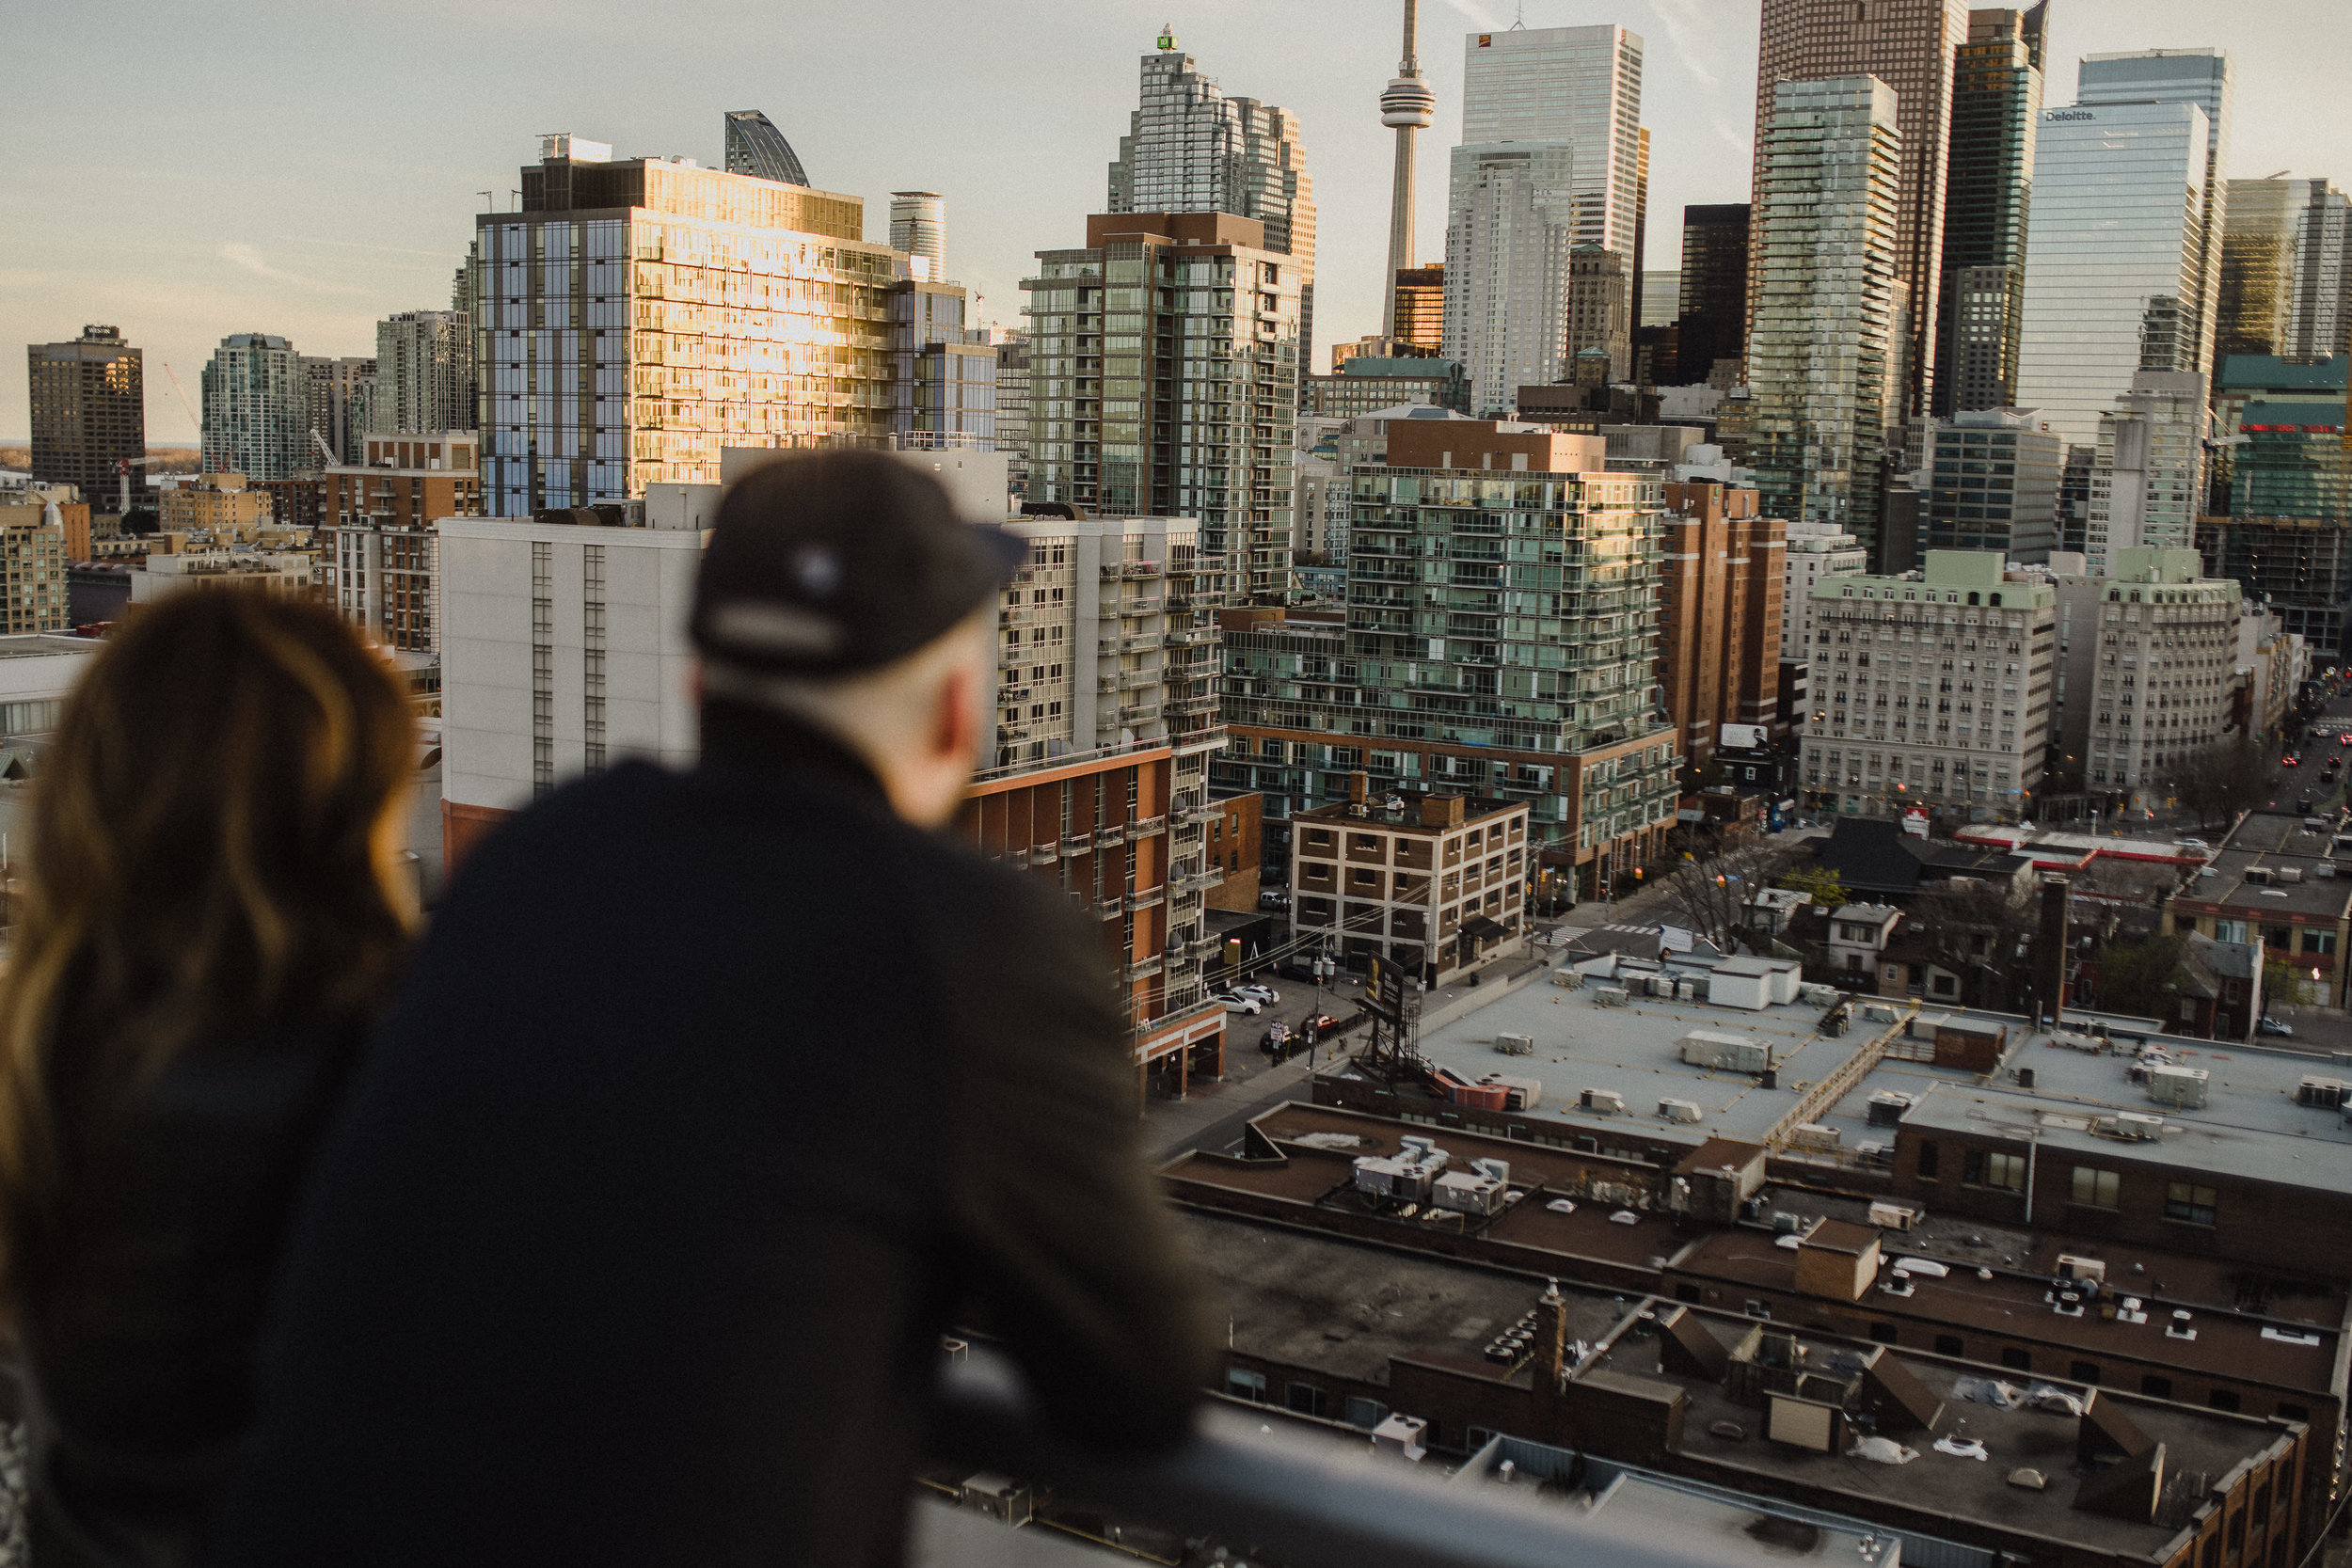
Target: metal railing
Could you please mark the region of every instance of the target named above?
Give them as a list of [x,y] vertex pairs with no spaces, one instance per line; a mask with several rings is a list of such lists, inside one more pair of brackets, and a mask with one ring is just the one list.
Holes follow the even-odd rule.
[[1721,1560],[1698,1528],[1681,1530],[1648,1516],[1639,1528],[1577,1511],[1527,1486],[1514,1491],[1465,1475],[1450,1480],[1433,1465],[1375,1452],[1370,1442],[1276,1427],[1235,1407],[1213,1404],[1200,1412],[1189,1437],[1165,1452],[1142,1456],[1098,1453],[1059,1439],[1036,1420],[1018,1377],[1004,1360],[975,1346],[970,1358],[946,1364],[931,1436],[933,1456],[1015,1476],[1132,1522],[1241,1544],[1296,1568],[1706,1568]]

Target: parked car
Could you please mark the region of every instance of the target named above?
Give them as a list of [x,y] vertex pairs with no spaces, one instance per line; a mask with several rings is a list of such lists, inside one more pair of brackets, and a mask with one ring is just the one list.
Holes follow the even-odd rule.
[[2297,814],[2309,815],[2312,808],[2312,800],[2311,797],[2301,797],[2296,801],[2296,810]]
[[1330,1031],[1339,1027],[1342,1022],[1337,1016],[1326,1013],[1317,1015],[1305,1021],[1301,1027],[1303,1033],[1311,1039],[1320,1038]]
[[2202,851],[2209,850],[2210,846],[2201,838],[2191,836],[2180,838],[2173,841],[2173,847],[2193,849]]
[[1232,986],[1229,989],[1233,995],[1254,997],[1266,1005],[1278,1005],[1280,1001],[1280,993],[1274,988],[1263,984],[1251,983]]
[[2295,752],[2289,752],[2280,757],[2281,766],[2291,768],[2299,766],[2299,757]]
[[1290,897],[1287,892],[1279,890],[1263,890],[1259,895],[1257,907],[1262,911],[1279,911],[1287,910],[1290,905]]
[[2257,1030],[2260,1035],[2291,1038],[2294,1035],[2293,1027],[2268,1015],[2264,1015],[2258,1020]]
[[1215,999],[1220,1002],[1227,1012],[1248,1016],[1256,1016],[1263,1010],[1263,1005],[1258,998],[1227,992],[1218,994]]
[[1278,1021],[1270,1025],[1262,1037],[1259,1046],[1262,1053],[1276,1061],[1280,1061],[1287,1056],[1293,1037],[1292,1033],[1287,1025]]

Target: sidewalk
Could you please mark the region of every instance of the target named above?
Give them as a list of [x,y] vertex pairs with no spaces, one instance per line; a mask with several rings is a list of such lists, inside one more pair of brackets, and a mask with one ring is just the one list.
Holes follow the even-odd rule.
[[1361,1047],[1365,1031],[1359,1029],[1319,1046],[1313,1053],[1279,1064],[1270,1063],[1256,1050],[1254,1032],[1248,1046],[1236,1051],[1234,1034],[1229,1030],[1226,1058],[1229,1072],[1221,1082],[1196,1082],[1185,1098],[1153,1096],[1144,1114],[1146,1149],[1154,1165],[1194,1148],[1222,1149],[1239,1138],[1242,1125],[1263,1109],[1286,1100],[1307,1098],[1306,1081],[1319,1069]]

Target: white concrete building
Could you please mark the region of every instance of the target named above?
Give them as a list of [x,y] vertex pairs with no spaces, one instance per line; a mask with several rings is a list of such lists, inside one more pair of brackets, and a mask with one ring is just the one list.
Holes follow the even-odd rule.
[[[2127,810],[2137,811],[2162,804],[2167,773],[2184,755],[2224,741],[2230,724],[2242,589],[2233,579],[2206,578],[2195,549],[2137,547],[2119,552],[2112,574],[2053,570],[2063,671],[2058,689],[2057,738],[2092,793],[2123,794]],[[2073,567],[2082,558],[2060,555],[2052,565]]]
[[1787,523],[1780,656],[1783,659],[1805,659],[1813,640],[1813,588],[1825,577],[1861,573],[1867,569],[1867,553],[1858,537],[1836,524],[1792,521]]
[[1641,123],[1644,39],[1620,26],[1599,24],[1470,32],[1464,37],[1463,142],[1467,144],[1534,140],[1565,142],[1571,151],[1575,243],[1595,245],[1616,255],[1631,269],[1644,176]]
[[2092,576],[2120,570],[2121,551],[2137,548],[2194,548],[2195,524],[2202,500],[2206,381],[2201,373],[2142,370],[2133,373],[2129,387],[2099,419],[2096,460],[2092,469],[2084,550]]
[[221,550],[177,554],[151,554],[129,573],[131,604],[146,603],[181,589],[195,587],[260,586],[274,594],[308,594],[320,582],[320,564],[313,556],[302,553]]
[[2040,788],[2051,726],[2057,637],[2056,594],[2045,573],[2007,573],[1998,554],[1929,550],[1923,569],[1899,578],[1867,575],[1826,578],[1813,588],[1812,707],[1803,736],[1801,771],[1806,804],[1851,816],[1892,816],[1916,809],[1963,816],[1972,821],[2014,820],[2027,814]]
[[456,516],[437,521],[444,587],[441,601],[445,833],[453,843],[577,775],[637,754],[681,767],[695,756],[697,731],[691,685],[693,652],[686,630],[703,532],[689,528],[642,528]]
[[1488,417],[1515,409],[1518,387],[1559,382],[1565,374],[1577,207],[1574,155],[1566,140],[1529,140],[1462,145],[1453,149],[1444,280],[1443,341],[1446,356],[1463,364],[1472,413]]

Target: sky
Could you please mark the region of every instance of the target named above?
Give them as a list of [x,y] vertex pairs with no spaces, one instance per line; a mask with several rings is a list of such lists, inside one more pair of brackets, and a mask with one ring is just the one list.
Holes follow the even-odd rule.
[[[921,187],[947,197],[949,273],[981,293],[980,319],[1018,325],[1022,279],[1036,250],[1079,245],[1137,93],[1138,62],[1164,24],[1227,92],[1296,112],[1318,204],[1317,371],[1332,343],[1378,330],[1392,145],[1375,103],[1397,61],[1398,0],[382,0],[361,7],[297,0],[143,0],[135,6],[17,6],[8,26],[14,59],[80,64],[16,72],[0,115],[0,345],[72,339],[85,323],[114,324],[144,350],[150,442],[193,443],[197,429],[165,366],[196,403],[200,367],[224,334],[270,331],[310,355],[372,355],[374,321],[399,309],[447,309],[451,277],[486,199],[504,207],[543,131],[613,142],[618,155],[675,154],[723,163],[724,110],[760,107],[783,128],[818,186],[865,198],[868,239],[886,239],[888,192]],[[1646,43],[1643,120],[1653,130],[1647,267],[1675,267],[1684,204],[1748,200],[1758,0],[1422,0],[1421,53],[1439,119],[1422,137],[1418,223],[1422,261],[1442,256],[1445,150],[1459,138],[1464,35],[1473,29],[1620,23]],[[2092,51],[2223,45],[2233,54],[2236,83],[2233,175],[2325,175],[2352,185],[2352,119],[2340,91],[2352,40],[2345,0],[2272,0],[2249,35],[2214,0],[2052,0],[2049,104],[2071,103],[2074,59]],[[25,376],[0,373],[0,442],[22,442],[27,429]]]

